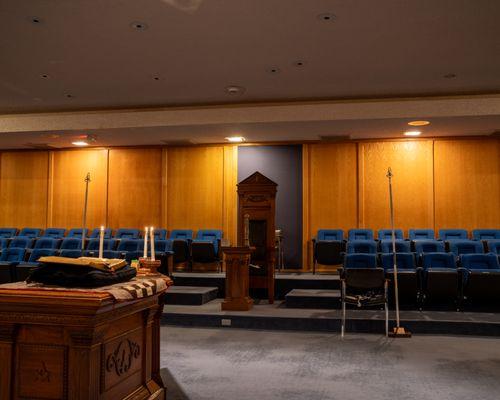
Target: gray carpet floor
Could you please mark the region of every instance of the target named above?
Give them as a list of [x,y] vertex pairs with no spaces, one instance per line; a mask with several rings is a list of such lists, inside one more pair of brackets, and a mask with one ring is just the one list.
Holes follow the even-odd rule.
[[224,329],[184,328],[167,326],[161,328],[162,341],[161,354],[162,375],[168,390],[167,400],[275,400],[378,400],[395,398],[399,400],[415,399],[430,400],[500,400],[500,338],[437,336],[415,336],[410,339],[388,339],[379,335],[348,334],[343,341],[338,334],[301,332],[263,331]]

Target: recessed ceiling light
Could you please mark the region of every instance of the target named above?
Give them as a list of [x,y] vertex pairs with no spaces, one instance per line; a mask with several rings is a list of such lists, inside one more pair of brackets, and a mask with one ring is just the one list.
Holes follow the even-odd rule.
[[29,21],[33,23],[34,24],[40,24],[42,23],[42,19],[38,17],[34,16],[33,17],[29,17]]
[[331,22],[335,21],[337,17],[334,14],[330,13],[321,13],[323,14],[319,14],[317,17],[319,20],[327,22]]
[[415,131],[408,131],[404,132],[404,135],[407,136],[417,136],[421,135],[421,131],[413,130]]
[[46,79],[50,77],[46,74],[43,74],[39,76],[44,79]]
[[442,76],[447,79],[451,79],[456,78],[457,75],[453,73],[449,73]]
[[156,76],[152,78],[156,81],[159,81],[160,79],[160,77]]
[[245,138],[241,136],[232,136],[230,137],[226,137],[225,139],[230,142],[235,143],[240,143],[245,141]]
[[412,121],[408,122],[408,125],[413,126],[425,126],[430,124],[430,122],[425,120],[414,120],[416,121]]
[[135,21],[130,24],[131,27],[137,30],[144,30],[148,29],[148,25],[146,23],[137,21]]
[[273,67],[275,66],[268,68],[268,70],[267,71],[272,74],[276,74],[280,72],[280,69],[277,67]]
[[297,60],[293,62],[293,66],[298,67],[303,67],[305,65],[305,61],[301,60]]
[[225,91],[229,94],[233,95],[240,94],[244,93],[245,90],[246,89],[240,86],[230,85],[225,88]]
[[87,146],[90,144],[88,143],[87,142],[82,140],[80,140],[72,142],[73,145],[83,147],[83,146]]
[[75,96],[71,94],[66,94],[66,97],[71,99],[72,98],[76,97]]

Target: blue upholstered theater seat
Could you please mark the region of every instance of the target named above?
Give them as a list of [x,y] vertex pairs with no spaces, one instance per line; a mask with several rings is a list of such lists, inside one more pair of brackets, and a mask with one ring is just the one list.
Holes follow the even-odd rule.
[[[390,229],[380,229],[378,232],[378,240],[391,240],[392,238],[392,230]],[[399,240],[403,240],[404,238],[403,231],[400,229],[395,229],[395,238]]]
[[129,239],[125,238],[120,241],[116,250],[119,254],[119,258],[125,258],[129,262],[132,260],[137,259],[142,256],[142,252],[143,248],[141,248],[141,244],[143,244],[143,241],[139,239]]
[[421,264],[423,271],[422,289],[427,300],[441,302],[452,303],[458,307],[460,302],[462,276],[459,272],[457,267],[455,255],[451,253],[435,252],[437,253],[423,253],[421,256]]
[[377,242],[373,240],[351,240],[347,242],[346,251],[348,254],[355,253],[362,253],[377,254]]
[[484,249],[482,243],[478,241],[466,240],[452,240],[448,242],[449,251],[458,256],[465,254],[484,253]]
[[0,283],[8,283],[14,281],[15,277],[15,266],[24,260],[25,254],[25,249],[21,248],[9,248],[4,250],[0,256]]
[[344,238],[344,234],[343,230],[339,229],[319,229],[317,233],[317,235],[315,239],[317,241],[342,241]]
[[140,233],[138,229],[124,228],[119,228],[115,233],[115,234],[114,238],[119,239],[137,239],[140,237]]
[[[410,252],[404,252],[400,253],[396,253],[396,263],[398,270],[398,275],[399,299],[402,303],[416,305],[419,300],[421,278],[414,254]],[[380,264],[385,271],[387,277],[390,281],[389,297],[392,301],[394,297],[394,253],[384,253],[380,255]]]
[[487,243],[487,248],[488,252],[490,252],[496,254],[500,256],[500,239],[498,240],[488,240]]
[[374,235],[372,230],[370,229],[350,229],[348,232],[348,239],[349,241],[356,240],[374,240]]
[[10,239],[1,237],[3,238],[0,238],[0,250],[2,250],[8,248],[9,246]]
[[439,229],[438,239],[443,241],[458,240],[464,240],[468,239],[468,234],[466,230],[462,229],[441,229],[440,231]]
[[62,242],[60,248],[62,250],[68,250],[81,249],[82,244],[82,240],[80,238],[74,237],[67,237],[62,240]]
[[415,251],[417,254],[428,253],[441,253],[445,252],[445,244],[443,241],[431,240],[416,240],[414,243]]
[[433,240],[435,239],[434,230],[430,229],[410,229],[409,232],[409,240],[413,241],[414,240]]
[[[99,249],[100,239],[96,238],[98,239],[90,239],[88,243],[87,248],[85,252],[85,255],[89,257],[98,257],[99,253]],[[115,250],[118,241],[114,239],[104,239],[103,242],[103,252],[107,250],[111,250],[111,251]],[[103,256],[104,258],[104,253]]]
[[82,252],[81,249],[61,249],[59,255],[62,257],[74,258],[78,258],[82,256]]
[[460,257],[460,265],[465,271],[463,286],[463,293],[468,302],[475,302],[496,300],[495,304],[498,308],[498,301],[500,298],[500,266],[498,258],[495,254],[490,253],[488,254],[465,254]]
[[[96,238],[100,238],[100,228],[96,228],[91,231],[89,238],[92,239]],[[112,231],[111,228],[105,228],[104,231],[104,239],[111,239],[112,235]]]
[[198,230],[196,237],[192,242],[191,247],[191,254],[193,262],[205,263],[215,262],[219,261],[219,252],[220,242],[222,238],[222,230],[217,230],[210,229],[206,230]]
[[173,230],[172,230],[170,235],[170,239],[187,240],[192,240],[193,238],[193,231],[188,229],[175,229]]
[[42,229],[36,228],[28,228],[24,227],[26,228],[22,228],[18,235],[19,236],[25,237],[36,238],[40,237],[42,233]]
[[63,238],[65,235],[66,229],[62,228],[47,228],[44,233],[43,236],[44,237],[49,237],[58,239],[59,238]]
[[[70,229],[66,237],[69,238],[82,238],[82,234],[83,230],[82,228],[72,228],[74,229]],[[90,230],[86,229],[86,238],[88,235],[89,231]]]
[[[155,241],[156,240],[165,240],[167,236],[167,232],[168,233],[166,229],[156,229],[155,227],[154,232]],[[144,231],[141,236],[142,238],[144,235]]]
[[0,228],[0,238],[10,238],[16,236],[17,230],[17,228]]
[[[395,242],[396,248],[396,252],[399,253],[407,253],[411,252],[411,244],[409,241],[401,240],[396,240]],[[393,240],[382,240],[379,242],[381,254],[382,253],[389,253],[393,252],[392,241]]]
[[34,246],[34,249],[58,249],[62,241],[61,239],[56,239],[48,237],[42,237],[38,239],[37,240]]
[[9,244],[9,248],[20,248],[24,249],[31,248],[33,244],[34,240],[32,238],[28,237],[16,236],[11,240]]
[[500,240],[500,229],[476,229],[472,231],[472,236],[473,240],[496,240],[496,239]]
[[350,254],[346,254],[344,258],[343,268],[377,268],[377,258],[376,254],[368,254],[352,253]]

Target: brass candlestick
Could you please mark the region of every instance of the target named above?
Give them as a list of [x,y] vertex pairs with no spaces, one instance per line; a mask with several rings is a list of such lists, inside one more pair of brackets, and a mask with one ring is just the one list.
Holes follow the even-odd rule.
[[158,276],[162,275],[162,274],[158,272],[158,269],[161,265],[161,260],[152,260],[152,259],[148,257],[144,258],[145,257],[141,257],[140,259],[139,257],[139,268],[137,272],[138,275],[145,276]]

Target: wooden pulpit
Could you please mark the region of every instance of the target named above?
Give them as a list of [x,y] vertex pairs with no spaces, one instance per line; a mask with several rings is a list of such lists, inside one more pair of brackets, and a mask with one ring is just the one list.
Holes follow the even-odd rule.
[[240,247],[223,247],[222,249],[226,270],[226,294],[225,299],[221,305],[221,310],[232,311],[247,311],[251,309],[254,301],[249,296],[249,267],[251,248],[247,246]]
[[275,262],[275,205],[277,189],[277,184],[259,172],[255,172],[237,185],[239,202],[238,209],[238,245],[242,247],[245,243],[245,215],[248,220],[248,226],[249,246],[255,249],[251,253],[250,263],[260,268],[250,267],[249,288],[263,289],[267,290],[270,304],[274,302],[275,282],[274,284]]

